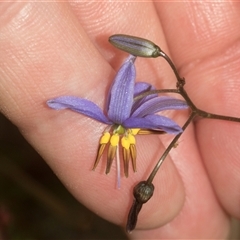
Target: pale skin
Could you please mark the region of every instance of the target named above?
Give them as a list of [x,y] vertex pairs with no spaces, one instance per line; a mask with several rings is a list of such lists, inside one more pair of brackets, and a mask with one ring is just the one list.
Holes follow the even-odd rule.
[[[62,95],[73,95],[86,98],[103,107],[106,94],[117,70],[127,55],[111,46],[107,41],[109,36],[118,33],[133,35],[146,38],[156,43],[170,56],[180,73],[186,80],[186,91],[197,106],[210,112],[240,117],[239,91],[240,87],[240,3],[228,1],[220,3],[205,2],[199,3],[185,2],[179,3],[136,3],[120,2],[112,3],[103,1],[95,3],[1,3],[0,16],[0,109],[20,130],[25,137],[42,156],[72,194],[81,202],[102,217],[116,224],[125,225],[128,212],[132,202],[132,189],[136,183],[146,179],[172,136],[137,136],[138,157],[137,162],[137,174],[131,171],[127,179],[123,177],[120,190],[116,189],[116,167],[114,163],[109,176],[104,174],[106,160],[102,160],[95,171],[91,171],[95,159],[99,137],[106,126],[71,111],[56,111],[48,108],[45,103],[49,99]],[[187,238],[226,238],[229,232],[230,216],[240,218],[240,166],[239,153],[240,123],[236,123],[205,119],[192,123],[182,136],[178,146],[172,150],[154,180],[155,192],[151,200],[145,205],[140,213],[136,230],[129,236],[133,239],[145,238],[150,239]],[[140,59],[136,60],[137,80],[149,82],[159,88],[174,88],[176,80],[169,67],[162,59]],[[187,110],[172,115],[181,126],[188,116]]]

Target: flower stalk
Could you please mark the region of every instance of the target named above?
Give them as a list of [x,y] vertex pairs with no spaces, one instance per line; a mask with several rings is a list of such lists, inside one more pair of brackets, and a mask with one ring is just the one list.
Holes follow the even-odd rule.
[[[141,209],[143,204],[147,202],[153,195],[154,187],[152,183],[160,167],[168,154],[175,145],[178,140],[185,130],[193,120],[197,116],[202,118],[215,119],[236,122],[240,122],[240,118],[235,117],[216,114],[205,111],[200,109],[193,103],[191,99],[188,95],[184,88],[185,83],[185,79],[181,78],[174,64],[170,58],[157,45],[150,41],[145,39],[139,38],[132,36],[114,35],[114,37],[110,37],[110,42],[118,48],[127,52],[131,52],[137,56],[146,57],[151,57],[155,58],[159,56],[164,58],[168,63],[173,71],[176,77],[177,81],[176,85],[176,89],[168,89],[152,90],[143,93],[137,96],[134,100],[138,101],[142,98],[155,94],[166,93],[176,93],[181,95],[188,105],[191,111],[190,115],[185,123],[182,128],[183,131],[176,135],[157,162],[151,173],[146,181],[142,181],[137,184],[134,188],[133,193],[134,197],[132,206],[129,212],[126,227],[127,232],[130,232],[135,229],[137,223],[138,215]],[[117,39],[115,43],[115,39]]]

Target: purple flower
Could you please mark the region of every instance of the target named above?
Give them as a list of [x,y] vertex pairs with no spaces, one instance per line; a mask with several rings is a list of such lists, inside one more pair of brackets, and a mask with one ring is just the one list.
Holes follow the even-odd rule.
[[106,146],[109,145],[108,150],[107,159],[106,174],[109,173],[112,163],[115,157],[117,161],[118,177],[118,186],[120,186],[120,172],[119,149],[121,145],[124,164],[124,171],[126,178],[128,175],[128,170],[129,160],[132,160],[133,170],[136,171],[136,155],[135,134],[164,133],[177,134],[183,131],[174,121],[164,116],[158,115],[156,113],[164,110],[179,109],[184,109],[188,107],[185,101],[165,96],[160,97],[155,94],[149,95],[137,100],[133,100],[140,94],[153,89],[153,88],[150,84],[142,82],[135,83],[135,75],[136,77],[134,62],[136,57],[130,55],[121,67],[116,76],[110,89],[106,109],[107,114],[105,116],[101,109],[94,103],[86,99],[72,96],[63,96],[52,99],[47,102],[48,106],[56,110],[63,109],[70,109],[108,125],[101,138],[96,159],[94,165],[93,169],[95,169],[103,153]]

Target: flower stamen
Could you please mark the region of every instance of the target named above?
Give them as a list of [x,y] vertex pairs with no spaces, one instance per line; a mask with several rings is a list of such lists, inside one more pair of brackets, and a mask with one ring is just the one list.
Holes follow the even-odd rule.
[[105,132],[100,139],[99,147],[98,150],[96,159],[92,170],[96,170],[95,169],[97,166],[100,160],[105,148],[108,143],[110,139],[110,134],[109,132]]
[[119,146],[120,145],[117,145],[116,158],[117,172],[117,188],[120,189],[121,183],[121,174],[120,161]]
[[119,136],[116,132],[116,134],[113,134],[110,139],[110,143],[108,151],[107,162],[106,172],[104,173],[108,174],[110,171],[111,166],[114,158],[115,158],[116,154],[117,147],[119,143]]
[[128,136],[123,136],[121,140],[122,150],[123,148],[123,153],[124,169],[124,173],[127,178],[128,176],[128,170],[130,155],[130,142]]

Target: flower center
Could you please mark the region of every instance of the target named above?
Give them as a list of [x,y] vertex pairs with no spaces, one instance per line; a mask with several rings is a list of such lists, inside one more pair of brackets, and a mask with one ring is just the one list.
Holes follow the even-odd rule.
[[113,128],[113,134],[117,134],[121,136],[125,134],[126,133],[126,129],[121,125],[114,125]]

